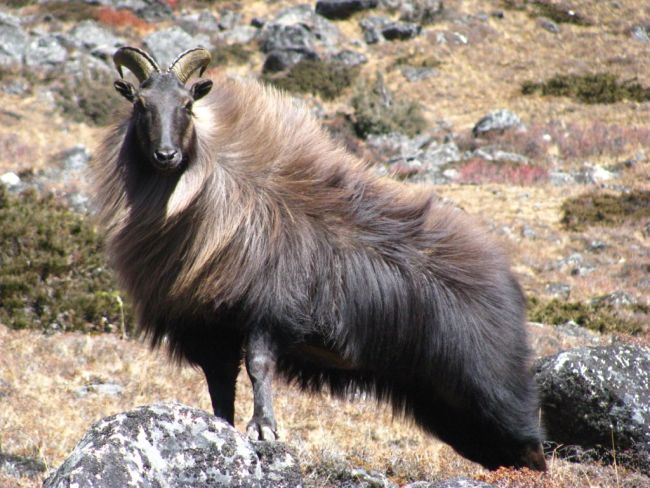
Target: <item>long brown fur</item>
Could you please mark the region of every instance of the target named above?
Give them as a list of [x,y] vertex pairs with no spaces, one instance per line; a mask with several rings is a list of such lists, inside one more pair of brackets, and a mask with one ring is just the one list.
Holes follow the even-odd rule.
[[[367,166],[333,142],[310,114],[294,100],[256,82],[232,80],[218,77],[210,95],[194,104],[196,141],[190,165],[180,174],[168,175],[142,170],[127,136],[130,121],[127,114],[105,139],[94,166],[98,209],[106,232],[108,253],[121,282],[134,304],[138,325],[155,347],[165,339],[172,354],[179,359],[188,357],[184,328],[200,322],[214,339],[235,329],[244,335],[252,323],[264,322],[290,345],[315,342],[335,352],[344,367],[321,367],[304,359],[295,348],[289,346],[279,361],[279,372],[307,389],[327,387],[340,394],[359,388],[375,393],[465,454],[491,467],[502,463],[495,453],[475,454],[476,449],[490,450],[495,438],[514,443],[512,459],[521,447],[539,445],[536,393],[528,368],[530,353],[525,341],[523,296],[498,245],[468,215],[435,201],[429,188],[406,185],[378,176]],[[470,416],[475,435],[444,424],[463,421],[462,416]],[[498,426],[494,432],[481,426],[490,422]]]

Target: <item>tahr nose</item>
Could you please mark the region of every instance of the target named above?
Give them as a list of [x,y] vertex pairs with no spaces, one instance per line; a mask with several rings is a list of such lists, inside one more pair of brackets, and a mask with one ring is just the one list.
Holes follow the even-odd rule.
[[162,150],[158,150],[154,151],[154,157],[157,162],[164,164],[169,163],[173,161],[177,154],[177,150],[173,149],[164,149]]

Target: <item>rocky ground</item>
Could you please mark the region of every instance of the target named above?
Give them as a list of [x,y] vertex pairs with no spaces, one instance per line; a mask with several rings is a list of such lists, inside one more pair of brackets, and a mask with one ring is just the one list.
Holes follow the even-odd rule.
[[[11,0],[0,7],[0,201],[0,405],[0,486],[35,486],[64,459],[94,420],[140,405],[171,398],[209,411],[208,395],[197,372],[172,368],[132,339],[131,315],[101,258],[101,243],[92,225],[85,170],[120,100],[111,87],[116,74],[109,59],[117,45],[141,45],[166,64],[182,49],[203,45],[213,51],[213,72],[261,78],[299,96],[350,150],[375,162],[378,172],[416,184],[430,184],[436,195],[481,218],[511,250],[513,263],[530,300],[529,319],[561,328],[531,326],[537,355],[542,356],[575,346],[620,343],[650,346],[650,125],[650,7],[635,1],[492,0],[313,2],[301,6],[296,1]],[[466,476],[504,485],[530,486],[512,473],[489,474],[362,399],[354,404],[304,396],[280,386],[278,406],[282,437],[298,451],[305,484],[339,486],[376,476],[366,487]],[[648,480],[635,467],[578,457],[579,463],[570,463],[553,454],[551,475],[535,482],[539,486],[641,486]],[[241,430],[249,416],[250,394],[243,377],[238,397],[237,425]]]

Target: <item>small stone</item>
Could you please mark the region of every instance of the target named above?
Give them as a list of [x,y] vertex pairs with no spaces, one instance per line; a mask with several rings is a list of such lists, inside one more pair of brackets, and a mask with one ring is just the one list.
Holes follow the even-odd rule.
[[264,19],[260,17],[255,17],[251,19],[250,25],[255,28],[259,29],[263,28],[266,23],[265,19]]
[[630,33],[632,38],[638,41],[650,43],[650,26],[642,25],[637,25],[631,29]]
[[242,15],[239,13],[229,9],[225,9],[220,12],[220,16],[218,21],[218,25],[219,29],[224,30],[232,29],[240,22]]
[[553,21],[549,19],[543,17],[538,19],[538,25],[542,28],[554,34],[559,34],[560,32],[560,27]]
[[363,54],[356,51],[350,50],[342,50],[334,55],[331,59],[335,61],[351,67],[360,65],[368,62],[368,58]]
[[529,239],[535,239],[537,236],[537,234],[533,228],[525,224],[522,228],[521,233],[522,237]]
[[63,169],[66,171],[82,171],[86,169],[91,157],[91,155],[87,148],[83,145],[77,145],[72,148],[67,150],[60,154],[63,165]]
[[425,25],[430,24],[442,16],[444,9],[442,0],[403,0],[399,10],[400,20]]
[[512,129],[519,129],[523,128],[523,124],[518,116],[509,110],[501,109],[492,112],[481,118],[475,125],[472,130],[474,136],[477,137],[492,131],[499,132]]
[[0,176],[0,182],[8,187],[15,187],[21,184],[21,179],[16,173],[12,172],[6,172]]
[[417,24],[408,22],[390,22],[382,28],[381,33],[386,40],[405,40],[412,39],[421,33],[421,26]]
[[406,66],[402,66],[401,71],[402,75],[410,82],[414,82],[423,80],[428,79],[434,77],[438,75],[438,71],[433,68],[420,67]]
[[378,0],[318,0],[316,3],[315,12],[329,19],[339,20],[348,18],[355,13],[365,10],[376,8],[378,4]]

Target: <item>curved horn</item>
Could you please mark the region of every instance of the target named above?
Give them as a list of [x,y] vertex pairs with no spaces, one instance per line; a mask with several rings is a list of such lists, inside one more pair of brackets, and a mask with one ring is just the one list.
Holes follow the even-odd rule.
[[126,46],[118,49],[113,56],[113,59],[119,74],[123,78],[123,74],[122,67],[126,67],[136,76],[140,83],[149,78],[152,72],[160,72],[160,68],[154,59],[147,53],[140,49],[134,47]]
[[168,71],[175,73],[181,83],[185,84],[195,70],[200,69],[199,76],[201,76],[207,67],[211,60],[211,55],[209,51],[203,48],[193,48],[181,53],[171,64]]

